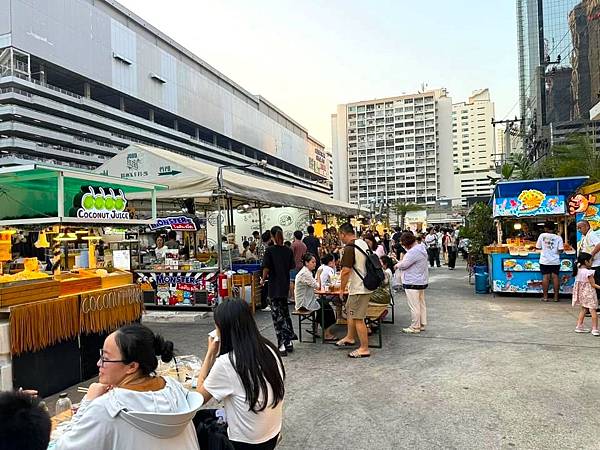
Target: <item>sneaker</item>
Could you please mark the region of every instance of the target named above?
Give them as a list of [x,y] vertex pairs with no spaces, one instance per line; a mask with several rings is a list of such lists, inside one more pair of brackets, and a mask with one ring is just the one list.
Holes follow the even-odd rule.
[[576,333],[589,333],[590,331],[589,329],[585,329],[582,327],[576,327],[575,330]]
[[406,328],[405,327],[402,331],[403,333],[412,334],[416,334],[420,333],[420,330],[414,329],[410,327]]
[[600,331],[596,329],[594,330],[592,330],[591,333],[593,336],[600,336]]
[[279,349],[280,356],[284,357],[287,356],[287,351],[285,345],[282,344],[279,348],[278,351]]
[[292,343],[289,344],[285,346],[284,347],[287,353],[292,353],[294,351],[294,347]]
[[272,307],[268,306],[266,307],[261,311],[267,312],[271,312],[271,308]]

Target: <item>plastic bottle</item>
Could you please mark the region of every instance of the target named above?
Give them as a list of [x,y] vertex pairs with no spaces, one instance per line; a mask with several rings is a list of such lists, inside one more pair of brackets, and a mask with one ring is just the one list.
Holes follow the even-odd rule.
[[57,415],[65,411],[69,411],[70,412],[72,407],[72,403],[68,396],[67,397],[67,393],[60,393],[59,398],[56,403],[55,411],[55,415]]

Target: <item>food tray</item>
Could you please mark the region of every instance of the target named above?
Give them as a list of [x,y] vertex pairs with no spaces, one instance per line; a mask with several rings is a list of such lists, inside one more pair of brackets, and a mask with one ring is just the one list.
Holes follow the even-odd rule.
[[114,272],[102,277],[100,277],[101,281],[101,288],[110,288],[117,287],[130,284],[133,284],[133,274],[130,272],[118,271],[120,272]]
[[54,298],[58,297],[60,292],[60,283],[51,279],[43,280],[30,280],[6,283],[0,284],[0,307],[7,307]]
[[67,273],[57,276],[59,277],[60,291],[60,296],[64,296],[82,293],[87,291],[96,290],[101,288],[101,281],[100,277],[96,276],[83,275],[74,273]]

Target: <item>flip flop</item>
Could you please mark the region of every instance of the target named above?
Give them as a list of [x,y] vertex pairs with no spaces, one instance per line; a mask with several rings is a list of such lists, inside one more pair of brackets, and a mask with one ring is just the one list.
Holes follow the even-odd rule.
[[334,345],[339,348],[355,346],[357,344],[355,343],[351,343],[344,341],[345,342],[339,341],[334,344]]
[[357,352],[359,351],[353,351],[348,354],[348,357],[354,359],[367,358],[371,356],[370,352],[369,354],[361,354]]

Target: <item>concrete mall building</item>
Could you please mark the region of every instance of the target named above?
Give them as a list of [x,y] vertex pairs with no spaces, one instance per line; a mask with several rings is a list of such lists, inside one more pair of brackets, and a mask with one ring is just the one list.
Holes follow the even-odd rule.
[[[305,128],[263,97],[252,94],[114,0],[0,0],[0,164],[41,161],[93,170],[134,142],[165,149],[217,165],[244,165],[266,160],[269,168],[250,167],[244,170],[255,175],[324,193],[331,193],[329,159],[323,145],[309,135]],[[135,166],[129,170],[135,177]]]
[[491,122],[494,116],[494,104],[490,98],[490,93],[488,89],[482,89],[473,92],[468,101],[454,104],[452,108],[453,160],[455,179],[454,185],[455,189],[454,197],[461,199],[463,206],[478,200],[489,198],[493,191],[491,178],[497,178],[494,165],[495,149],[495,139],[494,128]]
[[419,93],[338,105],[336,113],[332,115],[332,148],[334,164],[334,197],[367,208],[379,208],[383,204],[392,204],[397,201],[421,204],[434,204],[439,198],[450,198],[454,195],[452,159],[452,124],[451,119],[452,101],[443,88]]

